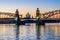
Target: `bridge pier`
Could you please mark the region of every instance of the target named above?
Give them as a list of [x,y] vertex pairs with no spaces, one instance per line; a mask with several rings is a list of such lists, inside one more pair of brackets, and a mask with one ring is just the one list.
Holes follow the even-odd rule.
[[36,29],[37,35],[37,40],[40,40],[40,30],[41,32],[40,27],[41,25],[45,26],[45,24],[43,20],[39,20],[38,18],[36,25]]
[[17,8],[15,16],[16,25],[15,29],[16,27],[16,40],[19,40],[19,29],[20,23],[19,12]]
[[36,25],[36,30],[37,36],[37,40],[40,40],[40,25]]
[[44,20],[39,20],[39,25],[45,25],[45,24]]
[[41,25],[45,26],[45,23],[41,20],[39,21],[37,21],[36,26],[36,30],[37,36],[37,40],[40,40],[40,27]]

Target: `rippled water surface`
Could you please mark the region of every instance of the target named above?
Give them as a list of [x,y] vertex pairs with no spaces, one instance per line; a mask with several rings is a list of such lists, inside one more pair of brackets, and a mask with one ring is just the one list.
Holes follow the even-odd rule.
[[[46,23],[45,25],[41,25],[37,26],[36,24],[32,24],[20,25],[19,28],[19,40],[37,40],[37,27],[39,27],[40,31],[39,29],[40,34],[39,38],[40,36],[40,40],[60,40],[60,23]],[[16,25],[14,24],[0,24],[0,40],[15,40],[16,38]]]

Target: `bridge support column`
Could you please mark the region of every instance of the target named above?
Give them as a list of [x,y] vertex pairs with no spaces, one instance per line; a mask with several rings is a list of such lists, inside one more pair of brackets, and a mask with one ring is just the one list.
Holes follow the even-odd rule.
[[20,24],[19,13],[17,8],[15,16],[16,28],[15,32],[16,30],[16,40],[19,40],[19,26]]
[[36,30],[37,36],[37,40],[40,40],[40,31],[39,20],[40,13],[39,8],[37,8],[36,13]]
[[44,20],[40,20],[39,23],[41,25],[45,25]]
[[37,27],[36,25],[37,35],[37,39],[40,40],[40,26],[43,25],[44,25],[44,21],[42,20],[41,19],[41,14],[39,10],[39,8],[37,8],[36,13],[36,23]]
[[40,26],[38,25],[36,25],[36,30],[37,36],[37,40],[40,40]]

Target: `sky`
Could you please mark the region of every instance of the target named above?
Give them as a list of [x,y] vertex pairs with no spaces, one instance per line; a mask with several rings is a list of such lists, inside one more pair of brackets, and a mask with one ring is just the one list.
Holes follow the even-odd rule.
[[20,14],[23,14],[23,16],[27,15],[25,14],[29,12],[32,16],[35,16],[36,10],[38,8],[39,8],[41,13],[49,12],[50,11],[55,10],[59,10],[60,8],[60,0],[0,0],[0,12],[8,12],[15,13],[15,10],[18,9]]

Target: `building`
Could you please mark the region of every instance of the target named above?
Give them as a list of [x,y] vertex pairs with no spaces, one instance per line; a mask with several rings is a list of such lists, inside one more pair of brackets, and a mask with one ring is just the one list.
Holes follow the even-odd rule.
[[26,18],[29,19],[30,19],[30,16],[29,11],[26,15]]

